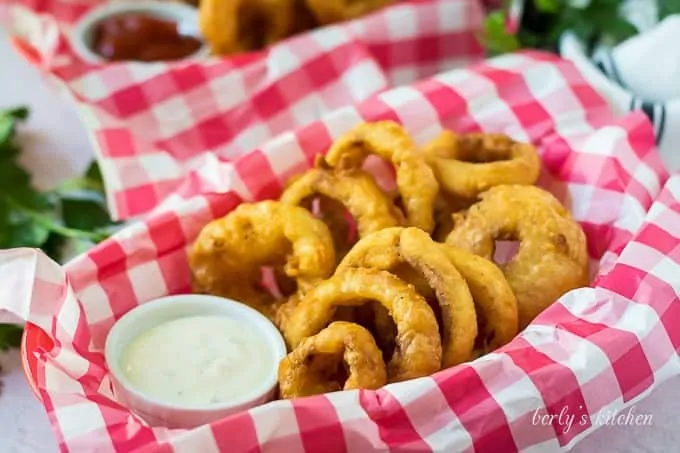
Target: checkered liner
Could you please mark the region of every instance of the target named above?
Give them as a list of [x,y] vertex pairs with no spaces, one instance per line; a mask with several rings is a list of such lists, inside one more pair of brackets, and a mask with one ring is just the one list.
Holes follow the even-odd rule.
[[419,0],[402,2],[361,19],[344,24],[322,28],[282,42],[262,52],[227,60],[219,59],[190,63],[85,65],[74,55],[67,39],[71,24],[99,0],[22,0],[21,6],[13,9],[13,23],[33,49],[27,51],[73,98],[88,129],[105,176],[109,202],[114,218],[127,218],[146,213],[175,190],[188,173],[200,167],[207,154],[225,161],[231,161],[283,132],[317,119],[323,114],[343,106],[355,104],[394,85],[405,84],[482,59],[483,53],[476,38],[483,16],[483,6],[474,0]]
[[[39,52],[36,62],[56,77],[73,97],[92,134],[114,208],[121,218],[149,212],[145,221],[136,223],[62,268],[33,250],[0,251],[0,309],[37,324],[56,341],[53,351],[34,351],[39,363],[38,387],[63,451],[227,452],[325,452],[418,451],[537,452],[569,447],[602,423],[602,416],[631,405],[659,383],[680,372],[677,359],[680,285],[675,277],[680,269],[680,253],[672,227],[680,218],[680,177],[667,175],[656,153],[652,128],[639,113],[614,122],[604,102],[567,63],[546,54],[526,53],[495,59],[466,70],[455,70],[386,92],[391,83],[405,82],[475,58],[472,40],[481,9],[470,0],[409,2],[349,24],[333,27],[285,42],[264,53],[233,60],[176,65],[112,65],[95,68],[75,63],[52,18],[19,14],[19,22],[33,31],[24,35]],[[536,143],[545,164],[541,183],[563,200],[586,231],[594,269],[593,286],[567,293],[509,345],[478,360],[422,379],[390,385],[380,390],[341,392],[300,400],[275,402],[189,432],[148,427],[114,399],[103,357],[103,342],[114,321],[138,304],[160,296],[190,291],[186,249],[207,222],[228,212],[241,201],[277,197],[286,176],[309,167],[315,155],[361,120],[393,119],[403,124],[421,144],[445,127],[460,131],[496,131]],[[84,7],[76,0],[55,4],[42,0],[32,5],[52,11],[63,29]],[[392,174],[383,162],[368,163],[385,187],[393,186]]]
[[[456,70],[375,96],[357,106],[339,109],[320,120],[279,136],[230,163],[208,154],[158,210],[69,264],[65,270],[35,251],[15,250],[0,253],[1,307],[42,327],[57,343],[53,351],[35,351],[39,364],[38,386],[63,451],[230,452],[283,451],[287,452],[456,451],[497,452],[538,452],[570,447],[602,423],[605,416],[634,404],[657,384],[680,373],[676,350],[680,344],[680,285],[675,277],[680,270],[680,249],[675,226],[680,219],[680,176],[668,177],[656,153],[652,128],[643,115],[633,114],[619,121],[612,120],[605,104],[568,63],[546,54],[526,53],[494,59],[467,70]],[[433,137],[444,127],[462,131],[496,131],[536,143],[545,164],[541,183],[564,201],[587,233],[590,254],[596,264],[593,287],[574,290],[556,302],[510,344],[475,361],[417,380],[390,385],[378,391],[348,391],[292,401],[277,401],[191,431],[150,428],[114,400],[102,352],[106,334],[116,319],[138,304],[163,295],[188,292],[190,282],[186,249],[205,223],[230,211],[242,201],[277,196],[287,175],[309,167],[315,155],[361,120],[393,119],[404,124],[420,144]],[[382,184],[394,183],[384,165],[372,165]]]

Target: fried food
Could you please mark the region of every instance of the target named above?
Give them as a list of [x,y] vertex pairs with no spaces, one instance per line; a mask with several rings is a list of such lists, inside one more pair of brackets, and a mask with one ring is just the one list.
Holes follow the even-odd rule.
[[305,0],[294,0],[294,15],[293,35],[313,29],[319,25],[313,13],[308,8]]
[[391,162],[396,170],[396,182],[404,208],[407,224],[431,233],[434,227],[433,207],[439,190],[439,186],[433,172],[409,135],[400,125],[391,121],[361,124],[334,143],[324,159],[331,167],[339,169],[360,169],[368,155],[372,154]]
[[307,200],[317,195],[322,195],[339,202],[346,208],[356,221],[359,235],[361,237],[381,229],[400,225],[401,222],[393,204],[380,188],[370,174],[362,170],[333,171],[325,168],[315,168],[309,170],[289,184],[280,197],[282,203],[299,206],[305,204]]
[[504,185],[492,188],[481,195],[481,201],[463,213],[454,214],[454,229],[447,238],[446,243],[465,249],[490,261],[493,257],[496,240],[519,241],[519,249],[515,257],[500,266],[517,299],[519,315],[519,328],[523,329],[543,310],[568,291],[588,284],[588,256],[585,235],[579,224],[573,220],[568,211],[549,193],[537,187],[520,185]]
[[356,269],[350,268],[336,274],[331,278],[320,283],[306,293],[287,321],[283,330],[284,336],[289,347],[293,350],[307,337],[317,334],[328,325],[337,307],[346,306],[358,306],[370,301],[377,301],[385,307],[393,318],[397,329],[396,350],[388,365],[388,382],[395,382],[429,375],[441,369],[442,350],[438,327],[432,310],[424,299],[417,293],[413,287],[388,272],[369,269]]
[[[533,186],[540,169],[538,155],[531,145],[517,143],[502,135],[471,134],[462,136],[446,131],[421,151],[398,123],[387,121],[361,124],[333,144],[325,157],[317,157],[314,168],[289,179],[279,200],[243,204],[227,216],[209,223],[201,232],[188,257],[195,290],[243,301],[269,317],[283,334],[290,354],[279,364],[280,397],[295,398],[348,389],[375,389],[390,383],[421,377],[476,358],[507,344],[543,310],[569,290],[588,284],[588,257],[585,234],[566,209],[551,193]],[[370,155],[389,161],[395,168],[397,190],[381,189],[374,177],[362,168]],[[502,241],[514,241],[520,250],[507,262],[501,263]],[[279,289],[271,295],[261,281],[270,282],[271,271]]]
[[192,273],[194,287],[196,291],[232,298],[256,308],[271,317],[271,297],[259,286],[262,266],[282,265],[285,275],[296,280],[298,288],[304,289],[310,287],[320,280],[328,277],[333,273],[336,261],[331,235],[326,225],[304,209],[274,201],[242,204],[226,216],[209,223],[200,233],[189,255],[189,263]]
[[479,330],[476,347],[482,348],[485,352],[496,349],[511,341],[518,332],[518,312],[517,301],[508,282],[499,267],[491,261],[456,247],[446,244],[438,244],[440,248],[466,281],[475,304]]
[[199,8],[199,25],[203,35],[209,43],[213,54],[220,55],[231,55],[264,48],[292,34],[295,28],[295,0],[201,0]]
[[440,192],[435,201],[434,209],[435,227],[431,235],[434,240],[438,242],[444,242],[446,238],[453,228],[453,214],[466,209],[474,203],[470,201],[462,199]]
[[449,131],[444,131],[434,140],[424,147],[424,153],[427,161],[434,171],[442,190],[451,195],[464,199],[474,199],[481,193],[495,186],[511,184],[532,185],[538,179],[540,171],[540,159],[536,150],[532,144],[516,142],[503,134],[487,134],[477,133],[462,135]]
[[386,367],[381,354],[370,332],[356,324],[337,321],[332,323],[315,335],[306,338],[280,362],[278,371],[280,395],[285,399],[309,396],[341,390],[360,389],[377,389],[385,385],[387,381]]
[[318,216],[329,228],[333,237],[334,244],[338,260],[346,254],[356,240],[356,233],[353,229],[350,223],[351,219],[351,215],[342,203],[326,196],[320,195],[318,198]]
[[[375,269],[392,272],[405,263],[424,279],[426,286],[433,290],[441,313],[442,367],[446,368],[469,360],[477,335],[477,320],[472,296],[464,279],[440,247],[424,232],[416,227],[385,229],[361,239],[341,262],[336,272],[343,272],[347,269],[355,267]],[[411,277],[402,271],[400,277],[411,284]],[[423,287],[423,283],[417,281],[416,285]]]
[[392,2],[394,0],[362,0],[358,1],[354,0],[306,0],[308,7],[312,12],[320,24],[324,25],[357,18],[374,11]]

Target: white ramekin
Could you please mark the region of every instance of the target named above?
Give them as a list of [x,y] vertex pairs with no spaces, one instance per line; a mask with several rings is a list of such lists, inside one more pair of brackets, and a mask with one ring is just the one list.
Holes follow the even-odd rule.
[[70,40],[74,50],[80,58],[89,63],[100,64],[108,61],[92,49],[93,32],[96,25],[106,18],[127,13],[145,13],[155,18],[175,21],[179,24],[179,28],[188,34],[202,40],[204,44],[193,54],[189,55],[186,59],[195,59],[206,58],[210,56],[210,49],[198,30],[198,12],[196,8],[186,4],[168,1],[146,0],[139,1],[131,0],[119,0],[105,3],[95,7],[78,20],[70,35]]
[[[105,358],[112,380],[115,395],[118,401],[136,413],[152,426],[164,426],[170,428],[183,428],[188,429],[208,423],[267,402],[274,396],[277,384],[278,363],[286,356],[286,347],[280,332],[268,319],[252,308],[229,299],[205,295],[178,295],[165,297],[148,302],[137,307],[126,314],[114,324],[108,335],[105,345]],[[226,316],[249,325],[261,334],[270,346],[274,360],[271,365],[271,371],[265,384],[239,399],[228,403],[202,406],[185,407],[168,403],[142,393],[127,379],[120,365],[120,358],[126,346],[140,334],[161,324],[183,317],[207,315]]]

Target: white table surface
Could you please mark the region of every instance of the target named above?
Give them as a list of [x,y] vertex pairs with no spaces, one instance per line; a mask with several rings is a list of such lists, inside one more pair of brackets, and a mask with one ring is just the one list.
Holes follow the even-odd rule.
[[[32,110],[30,122],[22,135],[25,139],[25,148],[23,162],[33,169],[36,183],[42,186],[50,186],[85,169],[90,159],[90,149],[83,129],[72,107],[47,88],[37,71],[15,55],[8,42],[6,32],[0,27],[0,108],[28,104]],[[635,405],[635,414],[648,413],[653,415],[653,425],[648,427],[622,426],[603,426],[571,450],[578,453],[655,453],[680,451],[680,432],[677,428],[677,420],[680,415],[680,377],[661,385],[648,397]],[[0,453],[45,453],[57,451],[56,443],[43,408],[33,396],[22,374],[18,351],[0,354],[0,363],[4,369],[4,390],[0,396]]]

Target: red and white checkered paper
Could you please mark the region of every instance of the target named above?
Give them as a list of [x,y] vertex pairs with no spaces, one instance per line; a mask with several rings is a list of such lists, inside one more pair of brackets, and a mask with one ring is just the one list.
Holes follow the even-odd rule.
[[202,166],[207,155],[223,161],[231,161],[281,133],[317,119],[323,114],[344,106],[355,104],[394,85],[406,84],[455,67],[463,67],[484,57],[476,36],[483,18],[484,7],[475,0],[417,0],[403,1],[376,13],[352,22],[326,27],[284,41],[264,51],[234,58],[182,63],[88,65],[79,60],[71,48],[69,34],[74,22],[100,0],[21,0],[12,10],[11,23],[31,49],[23,48],[73,98],[87,127],[104,173],[112,214],[117,218],[129,218],[148,212],[175,189],[191,172]]
[[[659,383],[679,373],[680,315],[680,247],[676,225],[680,217],[680,175],[669,178],[655,150],[652,127],[640,113],[613,121],[605,103],[568,63],[546,54],[526,53],[497,58],[465,70],[454,70],[400,88],[384,90],[399,66],[374,63],[381,52],[364,50],[364,64],[383,76],[380,92],[353,106],[335,108],[354,95],[325,104],[326,93],[352,93],[363,80],[354,78],[346,59],[327,92],[322,89],[293,100],[280,98],[289,92],[278,85],[285,77],[266,76],[267,83],[243,84],[253,65],[233,65],[218,78],[207,77],[229,62],[194,64],[182,67],[124,65],[89,70],[66,84],[74,90],[84,117],[98,119],[89,123],[119,215],[149,214],[62,268],[34,250],[0,251],[0,309],[39,325],[56,342],[53,351],[33,351],[39,362],[38,387],[63,451],[218,452],[547,452],[570,447],[602,423],[602,417],[630,406]],[[276,197],[288,175],[309,168],[315,156],[360,121],[386,119],[400,121],[422,144],[445,127],[460,131],[494,131],[535,143],[545,163],[541,182],[566,204],[587,233],[589,252],[595,264],[592,287],[572,291],[556,302],[510,344],[475,361],[417,380],[390,385],[380,390],[342,392],[292,401],[277,401],[194,430],[184,431],[149,427],[115,400],[103,356],[104,339],[115,320],[137,305],[160,296],[188,292],[191,285],[186,250],[208,220],[224,215],[242,201]],[[229,98],[214,83],[219,78],[221,87],[240,86],[229,93],[242,98],[234,109],[224,108],[214,121],[231,131],[240,111],[249,120],[216,146],[208,145],[201,114]],[[112,113],[134,102],[100,93],[138,91],[148,103],[154,80],[165,83],[172,74],[165,98],[154,98],[153,107],[118,117]],[[424,8],[460,8],[471,3],[442,1],[395,6],[401,20],[410,21]],[[153,142],[165,122],[198,135],[181,145]],[[266,70],[283,71],[271,54],[298,49],[291,41],[268,51]],[[388,167],[373,160],[371,168],[386,187],[394,184]],[[321,35],[341,36],[348,28],[332,27],[308,38],[318,43],[329,42]],[[320,107],[296,120],[297,106],[309,97]],[[195,74],[193,89],[173,92],[186,74]],[[269,104],[264,93],[273,93],[278,114],[264,114],[260,109]],[[283,133],[273,118],[283,115],[295,127]],[[239,134],[252,128],[266,128],[243,139]],[[393,26],[393,33],[405,33],[409,26]],[[177,108],[158,108],[169,98]],[[363,20],[383,21],[385,12]],[[323,112],[323,119],[300,124]],[[157,67],[155,79],[147,74]]]
[[[347,452],[408,451],[545,452],[572,445],[603,422],[599,417],[628,407],[662,381],[680,372],[676,350],[680,344],[680,285],[675,277],[680,270],[680,250],[676,227],[680,214],[680,176],[668,177],[656,153],[652,128],[640,113],[617,121],[611,120],[604,101],[583,81],[571,65],[546,54],[529,53],[498,58],[468,70],[458,70],[378,95],[354,107],[339,109],[318,121],[283,134],[229,164],[208,156],[161,209],[70,263],[64,270],[35,251],[17,250],[1,253],[2,307],[41,326],[57,343],[53,351],[35,351],[41,367],[38,385],[63,451],[120,451],[169,452],[224,451]],[[148,427],[114,400],[102,352],[105,336],[116,319],[138,304],[163,295],[188,292],[190,280],[185,250],[208,220],[224,215],[242,201],[278,195],[285,176],[311,166],[313,157],[360,120],[394,119],[404,124],[421,144],[445,127],[461,131],[499,131],[537,144],[544,162],[542,182],[565,202],[586,231],[591,257],[600,263],[592,287],[569,292],[507,346],[475,361],[418,380],[390,385],[378,391],[350,391],[291,401],[277,401],[195,430],[179,431]],[[549,423],[541,423],[545,414],[563,415]]]

